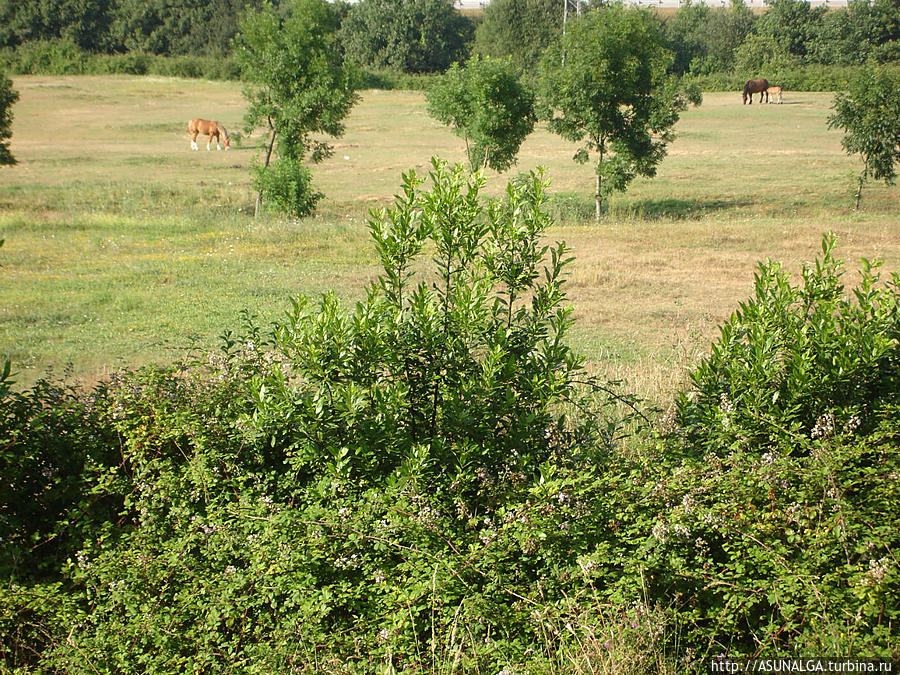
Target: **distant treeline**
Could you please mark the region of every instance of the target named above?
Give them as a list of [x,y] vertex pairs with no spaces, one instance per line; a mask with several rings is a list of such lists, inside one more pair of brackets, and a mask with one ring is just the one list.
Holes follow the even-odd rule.
[[15,48],[30,42],[63,39],[88,52],[109,54],[131,52],[141,52],[154,55],[226,56],[230,51],[230,43],[238,28],[240,18],[246,8],[258,8],[263,0],[0,0],[0,48]]
[[[246,10],[260,7],[262,0],[0,0],[0,67],[11,73],[148,73],[217,79],[237,79],[239,70],[230,59],[231,44]],[[673,59],[671,73],[692,78],[709,89],[734,88],[736,83],[758,75],[770,76],[792,89],[829,89],[841,87],[855,67],[870,61],[900,63],[900,0],[851,0],[845,8],[813,7],[804,0],[773,0],[760,16],[738,0],[733,0],[728,8],[713,8],[703,4],[688,4],[672,15],[656,17]],[[528,76],[544,49],[563,31],[559,0],[492,0],[480,18],[461,15],[448,0],[361,0],[353,4],[337,2],[341,19],[340,44],[347,59],[360,65],[361,86],[423,88],[430,74],[441,72],[472,54],[512,59]],[[279,11],[290,12],[291,0],[272,0]]]

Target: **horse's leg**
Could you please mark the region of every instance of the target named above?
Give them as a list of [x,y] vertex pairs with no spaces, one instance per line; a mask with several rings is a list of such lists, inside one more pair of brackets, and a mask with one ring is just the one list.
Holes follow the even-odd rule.
[[191,134],[191,149],[197,151],[195,150],[199,150],[199,147],[196,141],[197,137],[197,132],[192,131]]
[[211,133],[208,138],[207,149],[209,152],[211,149],[211,145],[213,137]]

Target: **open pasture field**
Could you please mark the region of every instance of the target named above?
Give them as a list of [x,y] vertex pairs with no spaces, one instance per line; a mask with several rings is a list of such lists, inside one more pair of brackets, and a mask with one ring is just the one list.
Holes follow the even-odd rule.
[[[282,313],[290,295],[334,290],[343,298],[354,299],[377,271],[365,224],[368,209],[389,203],[405,170],[427,171],[430,156],[462,161],[463,142],[428,117],[421,92],[366,91],[347,121],[347,134],[335,143],[335,156],[313,168],[316,185],[326,196],[316,217],[297,222],[270,215],[253,220],[249,167],[261,153],[262,137],[246,137],[230,152],[190,151],[186,127],[190,117],[217,119],[233,133],[240,130],[244,104],[238,84],[160,78],[122,77],[21,77],[13,82],[21,97],[15,108],[12,149],[20,164],[0,171],[0,307],[0,359],[11,357],[21,385],[31,383],[51,368],[58,374],[70,363],[72,375],[88,383],[120,367],[176,359],[192,349],[212,349],[223,329],[239,327],[242,308],[256,314],[263,325]],[[613,378],[626,378],[637,392],[662,401],[716,334],[716,325],[752,292],[755,263],[767,256],[784,261],[793,271],[817,253],[822,233],[831,229],[839,235],[838,251],[853,272],[858,257],[884,258],[888,270],[900,269],[900,192],[896,187],[866,186],[861,211],[852,211],[853,174],[860,165],[841,151],[840,133],[826,128],[832,95],[786,92],[784,105],[742,106],[739,92],[706,94],[704,104],[683,114],[677,139],[654,180],[637,180],[626,194],[616,196],[604,221],[592,222],[592,169],[572,163],[573,146],[539,128],[523,147],[517,171],[543,166],[552,180],[553,238],[566,240],[577,256],[568,285],[578,321],[574,339],[593,367]],[[489,176],[489,193],[497,195],[513,173]]]

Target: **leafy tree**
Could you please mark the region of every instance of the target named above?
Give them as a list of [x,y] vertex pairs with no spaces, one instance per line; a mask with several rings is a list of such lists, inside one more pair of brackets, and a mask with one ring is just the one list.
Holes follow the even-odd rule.
[[[244,123],[248,132],[262,126],[270,130],[262,172],[267,171],[276,143],[279,156],[295,168],[308,154],[315,163],[330,155],[332,148],[326,142],[312,139],[312,133],[340,137],[344,131],[343,120],[358,98],[351,83],[352,75],[345,67],[336,44],[337,13],[326,0],[294,0],[287,17],[281,17],[270,4],[248,14],[235,41],[235,55],[241,66],[243,75],[248,84],[243,92],[249,103]],[[277,173],[282,179],[280,186],[307,204],[308,194],[298,194],[298,185],[310,186],[308,175],[291,174],[283,165]],[[258,180],[257,214],[265,181]],[[269,189],[280,183],[269,181]],[[297,216],[304,210],[292,209]]]
[[719,72],[731,69],[734,64],[734,50],[740,45],[751,31],[756,20],[755,14],[740,0],[732,0],[730,8],[713,10],[710,15],[704,31],[705,61],[698,69],[704,72]]
[[754,25],[754,31],[757,35],[774,40],[786,50],[789,55],[804,58],[821,30],[823,19],[828,10],[823,6],[812,8],[807,0],[772,0],[769,4],[768,9]]
[[493,0],[484,8],[483,21],[476,27],[473,50],[482,56],[501,57],[511,57],[512,61],[524,68],[530,68],[536,64],[541,54],[557,37],[561,31],[563,17],[559,0]]
[[847,7],[828,12],[824,17],[819,35],[810,48],[816,61],[828,64],[861,64],[872,58],[880,62],[889,61],[900,43],[900,7],[897,0],[876,0],[871,3],[866,0],[850,0]]
[[623,191],[637,175],[653,177],[666,152],[666,146],[674,138],[673,127],[689,101],[700,103],[700,92],[681,93],[665,73],[672,60],[654,20],[646,11],[614,5],[595,10],[573,22],[562,40],[547,51],[542,62],[542,81],[543,99],[552,110],[549,126],[551,131],[581,145],[574,158],[579,163],[588,162],[591,153],[596,153],[595,218],[600,219],[603,200],[614,191]]
[[521,144],[533,129],[535,121],[535,102],[533,93],[521,83],[509,61],[482,59],[475,56],[463,66],[455,64],[436,82],[427,94],[429,114],[441,122],[454,128],[455,133],[465,139],[467,156],[473,171],[481,167],[489,167],[497,171],[504,171],[514,163]]
[[115,0],[0,0],[0,46],[13,47],[28,41],[59,39],[70,39],[81,48],[90,51],[105,51],[109,46],[109,30],[112,19]]
[[689,72],[703,62],[707,55],[706,30],[712,11],[710,7],[702,2],[695,4],[688,0],[675,14],[663,21],[661,28],[665,39],[667,48],[673,52],[674,58],[671,68],[672,72],[680,75]]
[[[850,6],[854,5],[853,0],[847,8],[839,8],[829,12],[824,16],[818,33],[814,41],[808,47],[809,61],[831,65],[846,65],[859,63],[860,45],[855,41],[851,21]],[[867,9],[869,4],[863,1]]]
[[828,120],[829,127],[842,129],[845,133],[842,144],[846,152],[861,154],[865,166],[858,177],[855,208],[859,208],[862,186],[869,178],[884,180],[886,184],[893,184],[896,177],[896,165],[900,160],[900,98],[897,94],[900,83],[900,79],[883,69],[869,67],[851,82],[847,92],[838,93],[832,107],[834,111]]
[[449,0],[361,0],[350,8],[341,26],[341,43],[347,56],[362,66],[412,73],[444,71],[453,63],[464,58],[474,31],[472,23],[455,9]]
[[116,41],[129,50],[163,54],[181,55],[194,54],[221,56],[230,52],[230,43],[237,31],[240,18],[247,8],[260,8],[261,0],[118,0],[112,32]]
[[788,72],[795,66],[797,59],[791,56],[782,44],[767,37],[752,34],[747,36],[743,42],[734,52],[735,69],[749,79],[764,75],[773,83],[777,83],[773,78],[780,74]]
[[12,89],[12,82],[0,74],[0,166],[7,165],[13,165],[17,163],[9,148],[9,140],[13,134],[11,129],[13,116],[12,111],[13,104],[18,100],[19,96],[18,92]]

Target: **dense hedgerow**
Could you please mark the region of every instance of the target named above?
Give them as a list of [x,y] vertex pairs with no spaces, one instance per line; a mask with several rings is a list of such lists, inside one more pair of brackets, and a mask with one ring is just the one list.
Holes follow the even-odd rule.
[[[865,70],[865,66],[838,66],[814,64],[803,65],[793,63],[788,66],[760,64],[754,72],[738,71],[714,73],[702,75],[685,75],[683,81],[696,85],[704,91],[733,91],[740,92],[748,79],[752,76],[764,76],[773,85],[783,86],[785,92],[796,91],[839,91],[844,89]],[[884,66],[889,72],[899,69],[895,63]]]
[[267,332],[249,320],[202,364],[123,373],[87,392],[44,382],[17,394],[0,379],[0,572],[0,660],[6,670],[194,672],[395,672],[404,668],[447,672],[647,672],[696,670],[714,653],[897,657],[900,586],[895,552],[900,548],[897,277],[883,285],[868,265],[852,302],[844,299],[831,239],[798,288],[772,264],[761,267],[756,294],[727,322],[711,356],[698,368],[666,434],[640,432],[622,445],[624,427],[565,342],[571,316],[564,294],[566,247],[542,243],[548,226],[541,176],[521,177],[497,203],[480,199],[482,179],[436,162],[428,189],[411,173],[392,209],[371,214],[370,227],[384,270],[355,308],[343,308],[335,298],[295,299],[286,319]]
[[239,64],[229,57],[179,56],[165,56],[139,52],[116,54],[97,54],[80,50],[72,40],[58,39],[26,43],[14,49],[0,50],[0,68],[10,74],[19,75],[37,74],[44,75],[100,75],[113,74],[154,75],[214,80],[237,80],[240,76]]

